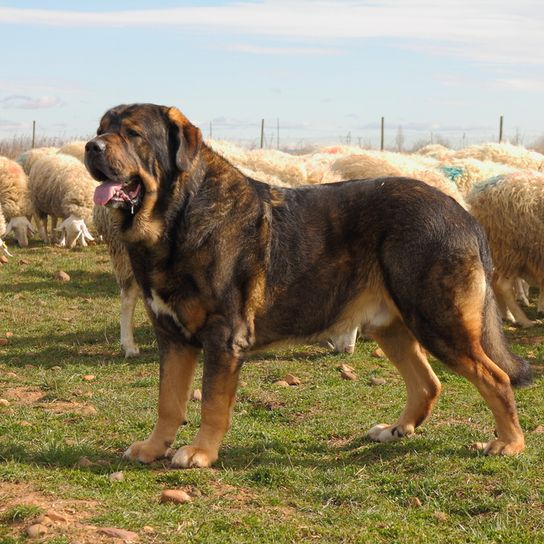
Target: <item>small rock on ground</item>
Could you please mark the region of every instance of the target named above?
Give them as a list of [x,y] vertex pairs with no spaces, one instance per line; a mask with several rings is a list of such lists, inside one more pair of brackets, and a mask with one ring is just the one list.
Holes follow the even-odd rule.
[[301,384],[301,380],[296,376],[292,374],[288,374],[282,379],[286,382],[291,386],[297,386]]
[[67,273],[61,270],[60,270],[55,273],[54,277],[57,281],[66,282],[70,281],[71,278],[70,277]]
[[161,494],[160,499],[160,503],[164,503],[169,502],[177,504],[181,504],[193,501],[192,498],[186,491],[180,490],[175,489],[173,490],[164,490]]
[[48,532],[48,528],[44,525],[37,523],[36,524],[30,525],[26,530],[26,532],[29,538],[39,538]]

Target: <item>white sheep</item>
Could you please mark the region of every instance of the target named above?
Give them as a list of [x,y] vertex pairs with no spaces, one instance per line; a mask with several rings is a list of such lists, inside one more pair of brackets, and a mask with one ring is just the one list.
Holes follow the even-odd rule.
[[86,141],[73,141],[63,145],[63,146],[59,149],[57,153],[73,156],[79,160],[83,163],[84,162],[85,150]]
[[417,154],[423,156],[432,157],[439,160],[445,160],[455,152],[451,149],[441,144],[429,144],[417,150]]
[[0,204],[2,207],[4,217],[8,222],[4,232],[6,236],[12,232],[15,239],[20,247],[27,247],[29,235],[34,234],[34,229],[29,220],[32,214],[27,178],[21,166],[16,162],[8,158],[0,156]]
[[[84,165],[76,158],[62,154],[44,155],[35,162],[31,169],[29,177],[29,188],[33,209],[38,219],[40,237],[47,243],[49,239],[47,232],[47,217],[52,216],[52,234],[54,229],[62,232],[61,244],[72,248],[77,244],[86,246],[88,240],[93,240],[86,225],[92,219],[93,195],[96,184],[87,171]],[[57,218],[63,219],[60,226],[56,227]]]
[[466,208],[464,198],[457,187],[439,168],[439,163],[435,159],[391,152],[381,152],[359,149],[355,153],[343,154],[331,165],[330,169],[340,175],[342,179],[370,179],[378,177],[397,176],[404,176],[418,179],[436,188],[455,199],[461,205]]
[[488,238],[493,260],[495,272],[494,289],[504,317],[510,312],[515,320],[523,327],[528,327],[533,325],[516,301],[515,286],[519,277],[540,288],[538,311],[544,312],[544,223],[544,174],[528,171],[520,171],[515,173],[497,176],[475,186],[467,198],[472,213],[483,226]]
[[498,175],[509,174],[519,170],[515,167],[502,163],[489,160],[481,160],[473,158],[460,158],[450,157],[441,161],[440,168],[457,186],[463,195],[467,195],[475,184],[479,183]]
[[38,148],[33,148],[29,150],[23,152],[16,158],[16,162],[21,165],[26,175],[28,176],[32,167],[35,162],[44,156],[56,153],[59,149],[55,147],[40,147]]
[[139,349],[134,340],[133,333],[133,320],[136,304],[141,295],[139,287],[134,277],[129,257],[125,247],[120,238],[118,229],[113,220],[109,209],[103,206],[95,205],[93,211],[93,221],[96,230],[107,244],[114,273],[120,289],[121,306],[120,325],[120,341],[126,357],[134,357],[139,355]]
[[516,168],[529,170],[544,171],[544,155],[537,152],[528,150],[522,146],[518,146],[507,143],[486,143],[484,144],[470,146],[455,152],[452,156],[455,158],[474,158],[479,160],[505,164]]

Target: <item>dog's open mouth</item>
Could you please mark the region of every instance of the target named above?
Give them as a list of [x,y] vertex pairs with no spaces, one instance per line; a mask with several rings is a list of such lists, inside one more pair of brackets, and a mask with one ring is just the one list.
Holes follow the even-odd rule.
[[142,183],[138,179],[134,179],[124,183],[113,181],[105,181],[96,187],[94,194],[94,204],[117,208],[122,208],[131,209],[132,213],[139,206],[142,200],[144,191]]

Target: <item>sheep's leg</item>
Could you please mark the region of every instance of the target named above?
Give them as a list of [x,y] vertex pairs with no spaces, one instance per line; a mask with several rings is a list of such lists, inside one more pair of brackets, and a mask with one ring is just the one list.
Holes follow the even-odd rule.
[[528,318],[517,302],[514,295],[514,279],[510,277],[498,276],[494,282],[494,286],[498,294],[497,298],[504,301],[508,309],[514,317],[516,322],[524,328],[532,327],[535,323]]
[[139,288],[133,277],[128,284],[121,288],[121,292],[120,339],[122,347],[125,353],[126,358],[138,356],[140,354],[138,346],[135,343],[133,335],[133,320],[135,308],[140,292]]
[[499,290],[496,285],[497,278],[494,278],[493,282],[494,292],[498,308],[501,316],[503,320],[511,322],[511,323],[515,323],[515,319],[514,317],[508,308],[505,300],[502,294]]
[[540,313],[544,313],[544,284],[542,284],[539,289],[539,296],[537,304],[537,311],[540,315]]
[[51,238],[51,243],[54,243],[57,237],[55,230],[57,226],[58,221],[58,217],[56,216],[51,216]]
[[37,217],[38,232],[40,237],[45,244],[49,244],[50,241],[48,236],[47,221],[48,216],[45,214],[38,214]]
[[516,299],[526,306],[530,306],[530,303],[528,299],[529,290],[529,286],[527,282],[521,278],[517,278],[514,285],[515,291]]
[[331,343],[333,348],[336,352],[341,353],[353,354],[355,349],[356,340],[358,329],[356,328],[348,333],[335,337],[331,339]]

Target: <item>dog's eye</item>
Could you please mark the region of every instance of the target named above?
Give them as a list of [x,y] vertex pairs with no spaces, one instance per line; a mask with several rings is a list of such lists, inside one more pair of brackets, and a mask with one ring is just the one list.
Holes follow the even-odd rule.
[[128,136],[132,138],[141,138],[141,135],[137,132],[132,129],[128,128],[127,131],[126,130]]
[[104,132],[103,130],[99,128],[96,132],[97,136],[99,136],[103,134]]

